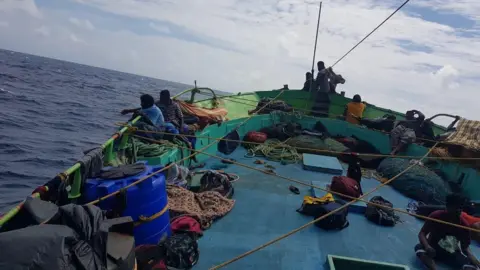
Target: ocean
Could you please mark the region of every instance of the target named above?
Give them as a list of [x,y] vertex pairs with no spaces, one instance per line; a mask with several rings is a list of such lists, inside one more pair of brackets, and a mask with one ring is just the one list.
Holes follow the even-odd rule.
[[103,143],[117,130],[115,123],[128,120],[130,116],[121,116],[120,111],[126,108],[134,108],[139,106],[139,95],[146,93],[158,98],[160,89],[168,89],[174,94],[192,87],[187,85],[68,62],[10,51],[0,50],[0,213],[7,211],[13,206],[22,201],[36,187],[44,183],[72,165],[82,156],[84,151]]

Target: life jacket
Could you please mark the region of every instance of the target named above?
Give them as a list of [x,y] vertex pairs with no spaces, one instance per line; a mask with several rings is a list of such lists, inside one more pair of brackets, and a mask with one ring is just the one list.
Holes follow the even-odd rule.
[[329,202],[334,202],[334,198],[332,194],[331,193],[327,193],[326,195],[321,198],[317,198],[309,196],[304,196],[303,202],[302,205],[297,211],[298,212],[305,215],[314,217],[314,216],[318,215],[318,213],[323,211],[324,210],[319,210],[322,204],[331,203]]
[[[386,226],[393,226],[399,221],[399,217],[395,214],[394,210],[390,209],[384,208],[370,204],[368,204],[365,213],[366,218],[371,221],[379,225]],[[393,204],[387,200],[380,196],[375,196],[369,201],[371,202],[393,208]]]
[[[361,196],[362,195],[362,191],[359,183],[355,180],[351,178],[344,176],[333,176],[331,184],[330,189],[335,192],[343,194],[348,196],[357,198]],[[340,196],[346,200],[350,201],[352,199],[351,198]]]
[[360,102],[351,102],[346,105],[347,108],[346,121],[353,124],[359,124],[359,120],[355,119],[352,115],[357,117],[362,118],[366,105]]

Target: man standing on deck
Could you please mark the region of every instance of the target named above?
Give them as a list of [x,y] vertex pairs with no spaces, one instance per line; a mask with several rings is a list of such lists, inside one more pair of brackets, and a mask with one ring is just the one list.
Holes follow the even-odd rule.
[[317,87],[319,92],[328,93],[330,93],[329,74],[329,70],[325,68],[325,65],[323,61],[319,61],[317,64],[318,72],[315,82],[316,86]]
[[[418,235],[420,243],[415,246],[415,251],[417,256],[424,264],[427,268],[433,270],[437,269],[434,259],[441,261],[450,265],[456,269],[469,270],[480,269],[480,263],[472,253],[469,247],[471,239],[470,236],[470,231],[449,225],[427,220]],[[429,217],[451,223],[468,227],[468,223],[461,215],[465,200],[463,197],[457,194],[449,194],[446,199],[446,210],[438,210],[429,215]]]

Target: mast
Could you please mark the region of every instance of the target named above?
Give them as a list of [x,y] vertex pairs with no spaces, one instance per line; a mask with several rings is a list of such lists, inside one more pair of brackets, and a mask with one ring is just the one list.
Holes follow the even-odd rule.
[[312,90],[313,82],[315,77],[314,70],[315,60],[316,54],[316,50],[318,38],[319,27],[321,14],[322,6],[322,2],[320,2],[319,7],[319,11],[318,15],[316,31],[314,47],[313,55],[311,72],[312,74],[312,81],[310,84],[310,93]]

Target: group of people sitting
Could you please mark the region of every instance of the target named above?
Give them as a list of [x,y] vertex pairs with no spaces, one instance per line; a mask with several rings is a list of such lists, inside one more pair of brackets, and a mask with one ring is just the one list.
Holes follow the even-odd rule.
[[328,93],[335,93],[336,87],[339,84],[344,84],[345,80],[341,75],[337,74],[333,71],[332,67],[326,68],[323,61],[319,61],[317,64],[318,72],[316,79],[313,78],[313,74],[310,72],[306,72],[306,80],[304,86],[302,90],[310,92],[318,91]]
[[352,101],[347,104],[344,111],[343,116],[346,121],[353,124],[360,124],[372,129],[379,130],[390,133],[390,140],[392,148],[391,154],[394,155],[401,151],[404,151],[408,145],[415,142],[417,138],[421,138],[426,139],[427,143],[434,139],[433,126],[432,122],[428,120],[425,120],[425,115],[417,110],[408,110],[405,115],[405,120],[401,120],[397,121],[395,115],[387,114],[380,118],[372,119],[364,118],[363,114],[366,108],[366,104],[362,100],[359,94],[353,96]]
[[132,113],[136,116],[142,116],[142,120],[148,124],[160,129],[177,134],[187,132],[188,130],[188,124],[192,124],[198,122],[198,117],[194,116],[184,116],[178,103],[170,97],[170,90],[162,90],[160,93],[160,98],[157,102],[150,94],[145,94],[140,97],[140,101],[141,107],[133,109],[126,109],[121,112],[123,115]]

